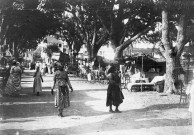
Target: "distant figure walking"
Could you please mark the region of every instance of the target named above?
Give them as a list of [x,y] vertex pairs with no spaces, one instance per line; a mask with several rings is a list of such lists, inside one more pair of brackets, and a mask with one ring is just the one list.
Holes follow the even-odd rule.
[[41,73],[39,65],[36,69],[36,71],[34,75],[33,91],[33,93],[34,93],[38,94],[36,95],[39,96],[39,94],[42,90],[42,85],[43,79]]
[[7,65],[6,53],[3,53],[3,56],[0,61],[0,65],[4,67]]
[[38,66],[39,67],[41,71],[42,67],[42,64],[38,61],[37,61],[35,66],[35,70]]
[[112,107],[113,104],[116,107],[115,112],[119,112],[118,113],[120,112],[118,108],[119,106],[123,101],[124,97],[120,87],[121,83],[120,77],[119,76],[117,72],[116,71],[116,67],[112,66],[108,69],[107,74],[107,76],[109,83],[107,91],[107,97],[106,106],[109,106],[110,107],[109,112],[113,112]]
[[[73,89],[71,84],[69,80],[68,74],[65,70],[64,72],[64,68],[61,63],[57,62],[56,65],[56,71],[54,75],[54,81],[53,85],[51,89],[51,94],[53,94],[53,89],[55,89],[56,90],[55,95],[55,107],[57,107],[59,112],[58,116],[63,117],[63,109],[69,107],[70,105],[69,93],[69,89],[70,87],[72,93],[73,91]],[[69,88],[68,87],[69,85]]]
[[21,89],[21,74],[22,72],[19,66],[17,66],[17,62],[14,60],[13,59],[12,65],[10,71],[10,75],[8,79],[7,83],[5,87],[4,94],[10,96],[19,96]]
[[54,62],[53,60],[50,64],[50,74],[53,74],[54,70]]

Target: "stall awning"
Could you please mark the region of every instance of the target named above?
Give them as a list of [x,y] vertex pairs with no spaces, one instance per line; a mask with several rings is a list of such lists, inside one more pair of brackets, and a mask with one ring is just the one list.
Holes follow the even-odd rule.
[[151,57],[153,56],[143,54],[139,54],[141,55],[131,56],[125,59],[126,61],[135,62],[136,67],[142,69],[142,67],[144,71],[147,71],[152,68],[164,68],[166,65],[166,63],[164,59],[163,60],[159,60],[155,58]]

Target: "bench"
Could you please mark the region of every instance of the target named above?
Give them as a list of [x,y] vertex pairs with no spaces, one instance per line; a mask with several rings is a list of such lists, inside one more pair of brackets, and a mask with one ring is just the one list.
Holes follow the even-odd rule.
[[127,89],[132,92],[135,91],[135,92],[140,91],[153,91],[154,89],[154,84],[152,83],[128,83],[127,85]]

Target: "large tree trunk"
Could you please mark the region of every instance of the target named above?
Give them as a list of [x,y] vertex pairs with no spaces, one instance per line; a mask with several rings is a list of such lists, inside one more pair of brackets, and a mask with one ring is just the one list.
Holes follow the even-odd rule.
[[104,42],[105,44],[105,40],[106,42],[108,37],[109,37],[108,33],[104,34],[97,42],[96,39],[96,33],[94,33],[92,42],[90,46],[91,47],[87,49],[91,49],[90,52],[91,50],[90,55],[90,61],[92,61],[94,60],[94,57],[95,59],[99,50],[103,44]]
[[174,58],[170,56],[172,53],[172,48],[171,44],[169,40],[169,20],[168,13],[167,9],[163,9],[162,14],[162,42],[164,46],[165,51],[165,55],[164,55],[166,59],[166,71],[165,84],[164,91],[170,93],[172,93],[174,85],[173,70],[174,72],[175,66],[175,62]]
[[177,68],[175,66],[176,64],[174,63],[176,63],[174,58],[168,57],[170,58],[166,59],[166,70],[165,83],[165,87],[164,88],[165,92],[170,93],[172,93],[175,89],[174,85],[175,79],[173,76],[175,68]]
[[88,56],[88,60],[91,61],[92,59],[92,49],[89,43],[86,44],[87,48]]
[[19,42],[17,41],[13,41],[12,45],[13,44],[12,48],[13,46],[12,50],[13,48],[13,56],[14,56],[16,60],[18,60],[20,56],[18,46],[19,46]]
[[169,22],[168,13],[167,9],[163,9],[162,14],[162,42],[164,46],[164,55],[166,59],[166,74],[164,91],[168,93],[176,93],[177,91],[174,85],[175,81],[178,79],[178,75],[182,72],[182,68],[180,62],[180,57],[182,53],[184,46],[186,42],[185,37],[185,30],[186,26],[185,21],[185,15],[180,15],[180,19],[178,23],[177,30],[178,31],[176,45],[177,46],[173,47],[172,44],[169,39]]
[[168,57],[166,60],[166,76],[165,81],[166,79],[165,84],[165,92],[168,93],[176,93],[179,91],[175,88],[174,84],[178,79],[178,75],[183,72],[180,62],[180,58],[178,57]]

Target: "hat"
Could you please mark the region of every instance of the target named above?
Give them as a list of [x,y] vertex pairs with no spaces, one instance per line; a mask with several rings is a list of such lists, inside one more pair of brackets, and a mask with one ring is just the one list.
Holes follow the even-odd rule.
[[17,63],[16,59],[15,61],[14,59],[12,62],[12,65],[16,65]]
[[55,65],[57,69],[59,69],[63,68],[62,64],[60,62],[56,62]]

